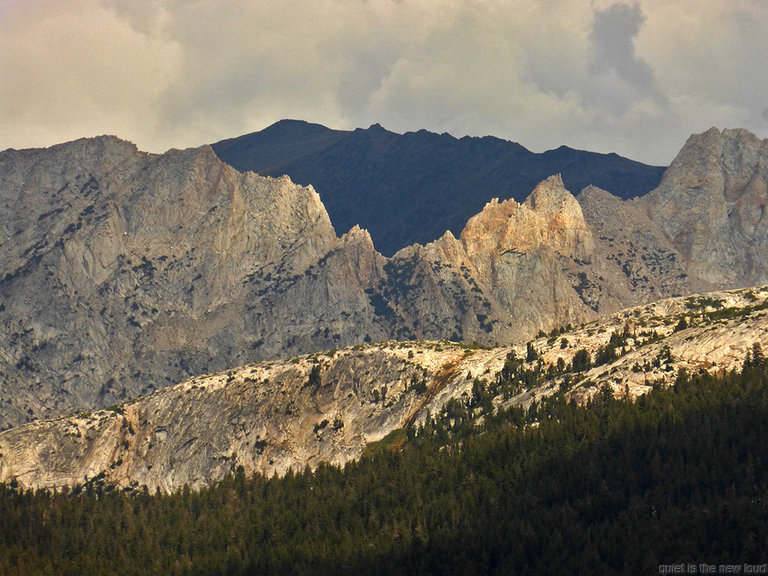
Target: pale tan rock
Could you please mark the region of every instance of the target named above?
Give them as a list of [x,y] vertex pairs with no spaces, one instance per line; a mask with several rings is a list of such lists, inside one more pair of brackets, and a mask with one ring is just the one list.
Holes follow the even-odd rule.
[[492,201],[468,223],[458,239],[450,233],[427,245],[407,247],[388,260],[377,253],[368,233],[356,226],[339,239],[315,190],[280,179],[239,173],[219,161],[208,147],[149,155],[114,137],[86,139],[42,150],[0,152],[0,378],[0,428],[42,417],[47,418],[105,406],[172,385],[188,377],[250,362],[387,339],[448,339],[489,344],[519,343],[556,327],[595,320],[625,308],[673,296],[768,282],[768,222],[765,218],[767,145],[746,131],[712,130],[689,140],[655,192],[626,203],[597,188],[587,188],[575,199],[556,175],[539,184],[524,203]]
[[218,160],[209,147],[152,155],[138,152],[133,145],[112,137],[85,139],[44,150],[7,151],[0,154],[0,192],[5,208],[0,214],[3,242],[0,246],[0,294],[2,298],[0,346],[4,351],[0,380],[0,428],[35,417],[50,416],[109,404],[172,384],[189,375],[221,369],[252,359],[362,341],[368,333],[380,340],[384,331],[371,328],[374,312],[363,289],[370,285],[382,260],[363,232],[340,241],[315,190],[294,185],[288,178],[272,179],[238,172]]
[[[213,483],[242,466],[247,473],[282,474],[327,462],[338,465],[359,458],[366,446],[394,430],[423,422],[428,414],[437,415],[449,400],[470,397],[475,377],[492,383],[510,353],[525,359],[526,345],[476,350],[444,342],[384,342],[273,362],[256,363],[219,373],[195,377],[141,399],[114,408],[51,421],[38,421],[0,433],[0,482],[15,481],[24,488],[73,486],[93,479],[122,487],[170,492],[188,485],[194,489]],[[740,368],[755,343],[768,344],[768,286],[745,290],[713,293],[667,300],[627,310],[555,336],[535,339],[531,343],[546,364],[570,363],[577,350],[586,349],[593,359],[614,333],[630,333],[625,352],[614,361],[568,377],[575,384],[567,395],[582,403],[606,385],[619,397],[638,397],[656,384],[670,385],[682,368],[692,375],[703,369],[716,373]],[[557,391],[567,375],[559,375],[530,390],[521,390],[510,398],[495,397],[495,406],[523,405]],[[661,339],[643,345],[643,333],[656,332]],[[681,314],[689,318],[689,328],[676,330]],[[654,361],[663,356],[664,362],[654,366]],[[531,370],[537,361],[525,365]]]

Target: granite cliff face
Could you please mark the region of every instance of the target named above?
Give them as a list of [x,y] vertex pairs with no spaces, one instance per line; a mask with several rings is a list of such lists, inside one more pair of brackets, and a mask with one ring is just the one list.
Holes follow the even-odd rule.
[[364,289],[383,264],[365,233],[357,229],[338,239],[318,196],[311,188],[298,187],[285,178],[275,180],[238,172],[218,160],[209,148],[169,152],[160,156],[139,153],[131,144],[109,137],[72,142],[45,150],[9,151],[0,154],[0,191],[2,198],[0,260],[0,365],[0,426],[113,403],[175,383],[190,376],[297,349],[359,342],[370,332],[380,338]]
[[692,136],[670,167],[657,190],[645,200],[651,217],[658,223],[689,264],[689,274],[706,279],[716,285],[739,283],[749,285],[756,279],[765,278],[768,268],[768,233],[768,219],[764,218],[768,200],[768,141],[761,141],[746,130],[726,130],[721,132],[714,128],[703,134]]
[[282,362],[253,364],[218,374],[197,377],[138,401],[115,408],[51,422],[34,423],[7,431],[0,438],[0,481],[15,478],[24,486],[63,485],[102,475],[105,480],[124,486],[147,486],[151,489],[175,490],[187,483],[195,488],[219,479],[241,464],[248,472],[285,473],[289,468],[300,469],[325,461],[340,464],[360,456],[366,444],[411,421],[449,378],[457,375],[454,367],[467,353],[457,346],[436,347],[415,345],[373,346],[355,350],[348,348],[327,355],[305,356]]
[[[445,342],[391,342],[354,347],[277,362],[256,363],[220,373],[195,377],[141,399],[103,410],[51,421],[38,421],[0,433],[0,482],[15,481],[24,488],[60,487],[90,482],[111,484],[123,488],[175,491],[187,484],[194,489],[217,481],[241,465],[247,473],[280,474],[325,462],[341,464],[360,457],[368,444],[444,411],[452,400],[471,407],[476,378],[482,381],[496,408],[513,405],[528,406],[536,399],[563,389],[579,403],[607,387],[618,397],[637,397],[655,385],[671,383],[681,368],[690,373],[739,369],[756,344],[764,344],[768,335],[768,287],[665,300],[623,311],[602,320],[530,342],[538,357],[526,362],[526,345],[479,350]],[[501,384],[500,375],[511,355],[532,372],[541,361],[541,381],[531,386]],[[596,364],[579,372],[555,367],[571,365],[577,351],[586,351]],[[599,361],[600,353],[620,334],[623,342],[608,361]]]
[[597,250],[609,260],[619,263],[626,276],[627,298],[643,301],[657,297],[758,284],[768,280],[768,221],[765,217],[768,195],[765,184],[768,180],[768,141],[760,140],[746,130],[711,130],[691,137],[666,172],[659,187],[646,196],[623,202],[594,187],[586,188],[578,197],[590,227],[595,231]]
[[357,226],[338,238],[316,191],[280,179],[240,173],[218,160],[209,147],[150,156],[113,136],[82,140],[42,150],[0,152],[0,225],[0,427],[103,407],[169,386],[191,377],[257,361],[387,339],[449,339],[486,344],[520,342],[554,327],[591,321],[624,308],[670,296],[768,282],[765,225],[767,145],[745,131],[712,131],[691,138],[666,174],[660,187],[645,197],[624,201],[596,188],[587,188],[575,199],[557,175],[544,181],[523,202],[494,200],[468,222],[458,239],[450,232],[430,244],[408,246],[387,260],[376,251],[369,234]]
[[559,175],[542,182],[522,205],[511,199],[500,203],[494,198],[481,213],[469,220],[459,239],[448,232],[440,239],[425,246],[414,245],[401,251],[391,259],[386,268],[392,285],[391,298],[403,316],[420,323],[412,329],[421,337],[476,341],[486,343],[522,340],[542,329],[548,330],[554,325],[577,323],[596,317],[596,313],[578,294],[579,276],[594,256],[592,235],[584,220],[579,204],[565,188]]

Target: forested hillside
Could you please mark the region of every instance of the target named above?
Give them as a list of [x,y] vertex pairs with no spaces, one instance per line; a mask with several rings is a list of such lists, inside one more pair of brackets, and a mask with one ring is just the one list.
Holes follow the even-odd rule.
[[690,376],[682,371],[672,387],[657,389],[633,402],[618,401],[607,390],[585,406],[566,403],[561,393],[525,409],[516,408],[491,416],[480,386],[470,397],[447,404],[443,412],[419,428],[396,432],[369,450],[369,456],[342,469],[326,466],[281,478],[247,477],[239,470],[219,484],[196,493],[185,489],[170,496],[122,493],[92,483],[71,492],[20,492],[12,486],[0,486],[0,573],[8,575],[57,574],[444,574],[579,573],[620,574],[658,573],[658,565],[687,562],[759,563],[768,544],[768,376],[760,344],[749,353],[742,370],[715,377],[705,373]]

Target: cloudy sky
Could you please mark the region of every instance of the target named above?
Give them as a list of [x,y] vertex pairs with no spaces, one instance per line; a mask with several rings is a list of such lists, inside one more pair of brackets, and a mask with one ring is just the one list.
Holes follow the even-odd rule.
[[768,134],[768,1],[757,0],[285,0],[0,0],[0,149],[45,146],[81,137],[109,133],[132,141],[145,150],[161,152],[171,147],[194,146],[262,129],[281,118],[303,119],[343,130],[379,123],[396,133],[423,129],[460,135],[495,135],[540,152],[560,145],[619,154],[650,163],[668,164],[690,134],[713,127],[745,127],[764,139]]

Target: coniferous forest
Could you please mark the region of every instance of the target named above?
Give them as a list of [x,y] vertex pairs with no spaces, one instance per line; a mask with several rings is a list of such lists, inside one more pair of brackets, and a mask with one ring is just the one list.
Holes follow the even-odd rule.
[[392,433],[360,461],[340,469],[325,465],[281,478],[246,477],[240,469],[215,486],[196,492],[186,489],[171,495],[123,492],[93,483],[70,491],[26,491],[0,484],[0,575],[166,574],[213,575],[280,574],[658,574],[660,564],[757,564],[768,560],[768,375],[762,357],[748,359],[741,371],[719,375],[679,373],[674,386],[656,389],[632,402],[619,401],[606,388],[585,407],[567,402],[561,393],[534,403],[529,409],[513,409],[475,418],[482,390],[463,402],[455,402],[419,428]]

